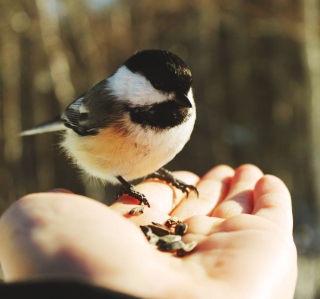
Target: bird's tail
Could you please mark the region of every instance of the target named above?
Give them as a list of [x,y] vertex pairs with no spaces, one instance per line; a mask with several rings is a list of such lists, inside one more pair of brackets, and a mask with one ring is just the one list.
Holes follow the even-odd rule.
[[51,121],[44,123],[41,124],[31,129],[27,130],[26,130],[20,133],[20,136],[26,136],[39,134],[48,132],[52,132],[57,131],[66,130],[66,128],[63,122],[61,120],[59,115],[59,118],[57,118]]

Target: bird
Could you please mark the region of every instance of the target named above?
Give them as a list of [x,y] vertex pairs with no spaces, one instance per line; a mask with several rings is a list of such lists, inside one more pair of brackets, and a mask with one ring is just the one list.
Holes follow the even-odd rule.
[[198,192],[196,187],[185,183],[178,179],[169,171],[163,167],[175,157],[183,148],[190,138],[196,119],[196,109],[193,95],[191,71],[185,62],[178,56],[168,51],[155,49],[136,51],[130,58],[129,58],[110,76],[97,83],[92,88],[69,105],[61,115],[48,122],[39,125],[20,134],[24,136],[56,131],[63,131],[63,139],[61,146],[71,160],[88,175],[113,184],[121,184],[119,195],[126,194],[139,200],[140,205],[151,207],[145,195],[137,191],[130,181],[141,178],[148,177],[156,178],[166,182],[180,189],[188,195],[190,191]]

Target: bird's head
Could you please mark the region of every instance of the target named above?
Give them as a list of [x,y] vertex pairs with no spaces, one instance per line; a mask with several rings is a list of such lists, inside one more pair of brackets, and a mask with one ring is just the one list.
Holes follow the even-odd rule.
[[174,101],[183,107],[189,108],[193,107],[193,101],[191,88],[192,80],[192,76],[189,68],[184,61],[174,54],[170,52],[162,50],[145,50],[136,53],[127,60],[118,70],[114,75],[109,78],[109,86],[113,95],[120,99],[127,101],[134,106],[143,106],[170,101]]

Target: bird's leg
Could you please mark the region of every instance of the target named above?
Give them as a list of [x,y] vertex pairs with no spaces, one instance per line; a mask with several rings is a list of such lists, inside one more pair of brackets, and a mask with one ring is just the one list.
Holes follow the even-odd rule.
[[169,170],[162,168],[160,168],[155,172],[148,176],[148,178],[155,178],[164,181],[181,190],[186,194],[188,198],[189,192],[190,191],[194,191],[197,195],[198,198],[199,194],[199,193],[196,187],[192,185],[184,183],[184,182],[176,178]]
[[145,195],[135,189],[133,185],[129,183],[120,176],[117,176],[117,178],[121,183],[122,185],[120,189],[119,188],[118,197],[119,197],[124,194],[128,195],[138,200],[139,200],[141,206],[142,204],[148,206],[150,209],[150,205]]

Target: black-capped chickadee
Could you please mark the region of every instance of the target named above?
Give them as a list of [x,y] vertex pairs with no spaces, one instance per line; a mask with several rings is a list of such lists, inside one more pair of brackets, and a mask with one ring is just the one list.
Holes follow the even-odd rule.
[[198,191],[195,187],[184,183],[174,178],[170,172],[162,168],[180,152],[189,139],[195,123],[196,113],[191,85],[192,81],[191,73],[184,61],[174,54],[163,50],[146,50],[135,53],[111,76],[98,83],[90,90],[68,106],[59,119],[38,126],[33,129],[22,132],[21,136],[61,130],[65,131],[62,146],[75,164],[92,176],[109,182],[122,184],[122,194],[127,194],[136,198],[142,203],[149,206],[148,202],[144,195],[135,190],[129,181],[150,175],[166,181],[187,193],[191,190]]

